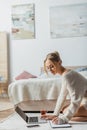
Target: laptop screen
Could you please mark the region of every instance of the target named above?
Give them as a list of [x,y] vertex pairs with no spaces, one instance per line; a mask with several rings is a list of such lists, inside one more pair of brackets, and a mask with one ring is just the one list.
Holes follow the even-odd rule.
[[39,113],[26,113],[22,111],[20,107],[17,106],[15,109],[16,112],[28,123],[46,123],[47,121],[43,119],[41,119],[40,115],[37,114]]

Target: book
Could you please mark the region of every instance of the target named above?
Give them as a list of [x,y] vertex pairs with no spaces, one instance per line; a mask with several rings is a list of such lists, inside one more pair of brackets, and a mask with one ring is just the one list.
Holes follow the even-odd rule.
[[53,121],[49,121],[50,124],[52,128],[67,128],[72,126],[68,123],[66,124],[55,124],[51,122]]

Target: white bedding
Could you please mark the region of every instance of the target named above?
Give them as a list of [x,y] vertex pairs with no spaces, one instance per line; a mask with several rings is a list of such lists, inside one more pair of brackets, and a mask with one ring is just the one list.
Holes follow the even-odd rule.
[[34,78],[30,78],[32,79],[20,80],[16,81],[12,83],[8,86],[8,94],[11,100],[14,104],[17,104],[23,101],[32,100],[37,100],[52,99],[57,99],[58,96],[60,92],[61,86],[61,78],[50,78],[44,79]]

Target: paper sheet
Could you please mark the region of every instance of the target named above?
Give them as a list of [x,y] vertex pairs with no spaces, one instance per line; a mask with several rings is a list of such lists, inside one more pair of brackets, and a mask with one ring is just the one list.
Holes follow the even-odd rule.
[[52,123],[52,121],[49,121],[50,124],[52,128],[64,128],[71,127],[71,125],[67,123],[68,124],[60,124],[62,125]]

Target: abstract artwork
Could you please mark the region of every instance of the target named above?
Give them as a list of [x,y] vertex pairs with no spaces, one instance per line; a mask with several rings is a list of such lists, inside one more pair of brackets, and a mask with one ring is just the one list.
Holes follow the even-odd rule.
[[60,38],[75,37],[87,36],[87,3],[82,3],[84,4],[80,4],[68,5],[58,6],[50,7],[50,28],[51,38]]
[[13,5],[12,8],[12,39],[31,39],[35,38],[35,9],[34,4],[26,4],[22,5]]

